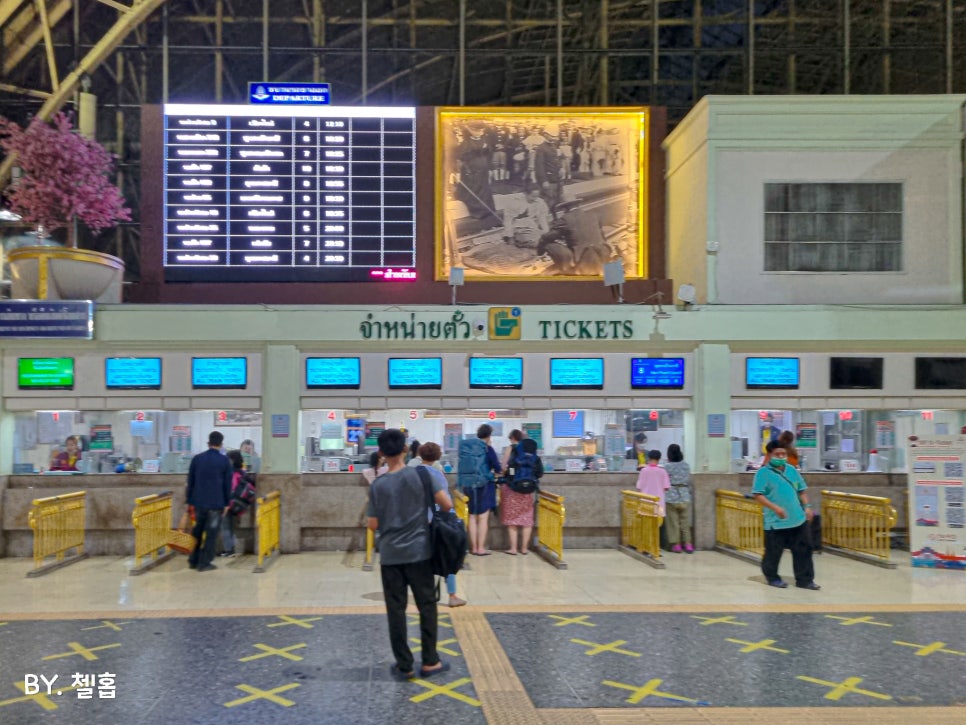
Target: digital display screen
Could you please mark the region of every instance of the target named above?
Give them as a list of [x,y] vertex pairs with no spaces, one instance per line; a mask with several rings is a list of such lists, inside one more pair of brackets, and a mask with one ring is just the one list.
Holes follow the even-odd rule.
[[602,389],[604,382],[604,363],[603,358],[550,358],[550,389]]
[[830,357],[830,389],[883,389],[883,358],[879,357],[866,358],[862,357]]
[[474,389],[503,388],[508,389],[521,389],[523,382],[523,359],[514,357],[510,358],[473,357],[469,358],[469,388]]
[[798,358],[750,357],[746,359],[746,370],[745,383],[747,389],[798,389],[800,382],[800,362]]
[[570,438],[581,437],[585,434],[584,419],[584,411],[553,411],[552,416],[552,429],[553,437],[558,438]]
[[637,389],[683,389],[685,362],[683,358],[632,358],[631,363],[631,387]]
[[442,385],[442,358],[389,358],[388,363],[388,384],[390,389],[440,389]]
[[247,357],[197,357],[192,359],[191,368],[191,383],[193,389],[243,389],[247,387]]
[[166,281],[370,281],[415,279],[415,108],[314,106],[294,107],[188,104],[164,105],[164,264]]
[[105,386],[109,389],[150,389],[157,390],[161,389],[162,377],[162,362],[160,357],[137,358],[132,357],[128,358],[105,358]]
[[74,386],[74,358],[18,358],[18,388],[24,390],[72,390]]
[[360,385],[360,359],[356,357],[343,358],[321,357],[306,357],[305,372],[306,387],[310,389],[333,389],[337,388],[358,389]]
[[915,388],[920,389],[959,390],[966,389],[966,358],[952,357],[916,357],[915,362]]

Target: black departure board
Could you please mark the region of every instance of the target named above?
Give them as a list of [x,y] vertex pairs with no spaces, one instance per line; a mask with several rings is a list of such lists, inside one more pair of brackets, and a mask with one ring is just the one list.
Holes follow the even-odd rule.
[[368,281],[415,280],[414,108],[366,107],[284,107],[170,104],[164,106],[165,280],[170,281]]

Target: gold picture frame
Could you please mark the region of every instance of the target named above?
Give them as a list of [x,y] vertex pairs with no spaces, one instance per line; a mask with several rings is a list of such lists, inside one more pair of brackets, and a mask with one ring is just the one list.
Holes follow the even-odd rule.
[[435,279],[448,281],[451,267],[461,267],[467,281],[557,281],[602,279],[604,263],[621,260],[627,280],[647,278],[648,147],[650,134],[650,111],[645,107],[439,107],[436,118],[436,191]]

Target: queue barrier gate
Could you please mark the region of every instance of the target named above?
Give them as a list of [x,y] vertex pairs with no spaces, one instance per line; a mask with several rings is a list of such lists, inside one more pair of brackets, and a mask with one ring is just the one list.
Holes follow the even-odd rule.
[[[128,571],[130,575],[135,576],[144,573],[173,557],[175,553],[168,545],[172,528],[172,504],[173,494],[168,492],[136,498],[132,518],[135,534],[134,567]],[[142,564],[141,559],[147,560]]]
[[537,496],[537,552],[558,569],[566,569],[567,565],[563,557],[563,532],[566,515],[564,503],[565,497],[540,490]]
[[656,568],[665,569],[665,564],[661,561],[660,538],[660,528],[664,518],[661,514],[659,498],[654,496],[631,490],[623,490],[622,494],[621,507],[621,538],[619,550]]
[[263,573],[267,567],[280,552],[281,495],[279,491],[274,491],[263,497],[259,497],[256,502],[255,521],[255,553],[258,559],[252,573]]
[[764,552],[764,535],[762,506],[756,501],[746,498],[741,492],[718,489],[715,491],[716,513],[716,534],[715,549],[759,564]]
[[[33,550],[34,568],[27,573],[27,577],[38,577],[88,557],[84,551],[86,516],[86,490],[52,497],[34,499],[28,518],[29,525],[34,533]],[[48,557],[54,557],[53,561],[44,563]],[[71,548],[75,550],[73,554],[67,555]]]
[[891,543],[891,530],[898,518],[889,498],[822,490],[821,506],[823,550],[887,568],[896,568],[896,564],[890,561]]

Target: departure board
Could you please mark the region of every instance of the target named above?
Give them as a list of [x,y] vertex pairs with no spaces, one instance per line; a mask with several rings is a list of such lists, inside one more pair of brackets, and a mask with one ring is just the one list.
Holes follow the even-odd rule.
[[170,104],[164,106],[164,222],[165,279],[169,281],[370,281],[415,279],[414,108],[364,107],[283,107]]

